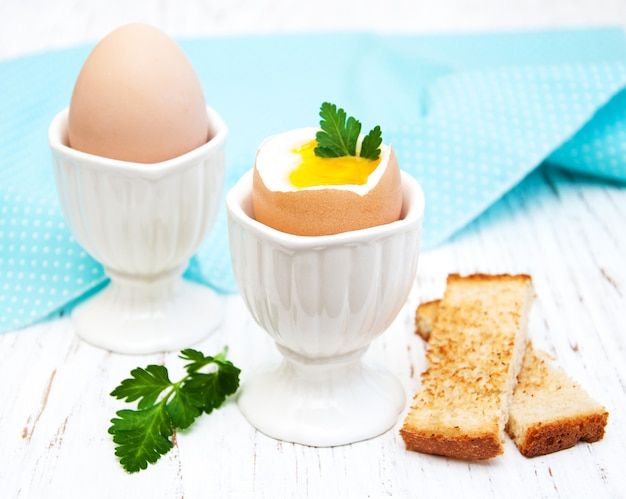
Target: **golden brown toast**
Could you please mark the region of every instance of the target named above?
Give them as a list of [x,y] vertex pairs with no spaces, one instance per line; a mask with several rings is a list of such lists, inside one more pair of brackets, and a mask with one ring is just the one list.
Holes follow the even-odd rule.
[[591,398],[585,390],[568,376],[562,368],[555,366],[547,353],[534,349],[531,342],[529,342],[520,374],[514,392],[506,430],[522,454],[527,457],[532,457],[551,453],[572,447],[579,441],[595,442],[603,438],[609,414],[604,407]]
[[494,276],[476,275],[464,277],[455,274],[448,277],[445,294],[438,307],[436,318],[429,336],[426,355],[428,367],[422,375],[422,384],[413,401],[412,407],[400,432],[408,449],[428,453],[464,459],[488,459],[503,453],[504,433],[514,386],[522,363],[527,337],[528,314],[534,297],[531,279],[526,275],[504,275]]
[[[560,367],[555,366],[548,354],[540,350],[535,350],[530,339],[527,344],[524,358],[509,410],[509,419],[505,429],[522,454],[528,457],[543,455],[572,447],[579,441],[594,442],[603,438],[608,418],[608,413],[605,408],[592,399],[582,387],[571,379]],[[436,320],[441,300],[434,300],[418,305],[415,318],[416,333],[428,342]]]

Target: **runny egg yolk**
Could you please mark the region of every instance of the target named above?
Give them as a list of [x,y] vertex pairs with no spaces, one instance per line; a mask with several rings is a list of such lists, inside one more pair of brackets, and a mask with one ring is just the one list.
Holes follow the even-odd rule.
[[289,175],[289,181],[294,187],[299,188],[334,185],[365,185],[369,176],[377,167],[381,159],[372,160],[356,156],[347,156],[332,158],[327,158],[316,156],[314,150],[317,146],[317,140],[311,140],[293,152],[302,156],[302,161]]

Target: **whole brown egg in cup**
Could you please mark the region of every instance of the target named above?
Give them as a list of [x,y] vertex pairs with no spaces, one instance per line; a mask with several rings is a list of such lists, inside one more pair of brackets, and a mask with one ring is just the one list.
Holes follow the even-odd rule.
[[204,144],[209,139],[209,125],[201,83],[191,63],[181,48],[161,30],[146,24],[128,24],[113,31],[97,44],[86,60],[77,78],[70,102],[68,122],[68,134],[69,146],[80,151],[112,159],[142,163],[156,163],[182,155]]
[[223,312],[215,291],[181,276],[215,222],[223,192],[227,127],[217,112],[206,104],[201,83],[190,61],[180,47],[158,28],[142,24],[129,24],[114,30],[96,45],[86,59],[76,81],[69,106],[53,119],[49,129],[49,143],[53,154],[57,189],[66,221],[73,235],[86,252],[101,264],[110,281],[104,289],[80,303],[71,312],[77,335],[91,344],[120,353],[141,354],[182,349],[197,343],[218,327]]

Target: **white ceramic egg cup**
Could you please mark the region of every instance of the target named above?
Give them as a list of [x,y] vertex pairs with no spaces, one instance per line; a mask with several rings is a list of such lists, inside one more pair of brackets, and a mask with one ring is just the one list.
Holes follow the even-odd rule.
[[53,155],[57,188],[65,218],[75,238],[92,257],[103,264],[110,283],[101,291],[77,306],[71,314],[78,336],[96,346],[120,353],[141,354],[176,350],[193,345],[211,333],[222,319],[218,295],[207,287],[185,280],[181,277],[190,259],[214,224],[223,193],[227,128],[220,116],[212,108],[207,108],[212,138],[204,145],[179,157],[156,164],[144,164],[114,160],[84,153],[68,147],[67,131],[68,109],[63,110],[53,120],[49,129],[49,142]]
[[306,237],[282,233],[254,220],[251,198],[252,176],[248,171],[228,193],[226,202],[228,212],[231,253],[235,276],[243,299],[255,321],[273,338],[282,356],[280,365],[271,367],[243,382],[238,401],[240,410],[252,425],[265,434],[280,440],[320,447],[343,445],[374,437],[390,429],[395,423],[405,404],[405,395],[401,383],[387,370],[365,364],[362,359],[371,342],[388,328],[404,304],[415,280],[424,207],[423,193],[417,181],[406,174],[402,173],[403,207],[401,220],[386,225],[328,236]]

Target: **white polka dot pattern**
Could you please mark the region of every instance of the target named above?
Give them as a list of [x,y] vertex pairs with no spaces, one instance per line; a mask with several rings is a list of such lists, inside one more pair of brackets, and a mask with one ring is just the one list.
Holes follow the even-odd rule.
[[626,89],[614,96],[609,105],[598,110],[594,118],[575,135],[549,157],[546,161],[574,170],[589,174],[598,175],[620,181],[624,181],[626,177]]
[[415,175],[423,186],[427,200],[423,243],[426,248],[440,242],[472,220],[546,159],[580,170],[626,180],[626,110],[623,93],[610,100],[626,83],[626,65],[617,64],[581,65],[509,68],[456,74],[438,79],[433,83],[427,96],[427,109],[423,118],[414,124],[387,131],[387,138],[396,145],[401,166]]
[[49,201],[36,199],[18,194],[4,193],[0,213],[0,331],[32,322],[59,308],[59,304],[71,303],[87,290],[103,282],[105,277],[101,266],[92,260],[72,237],[60,215],[58,205]]

